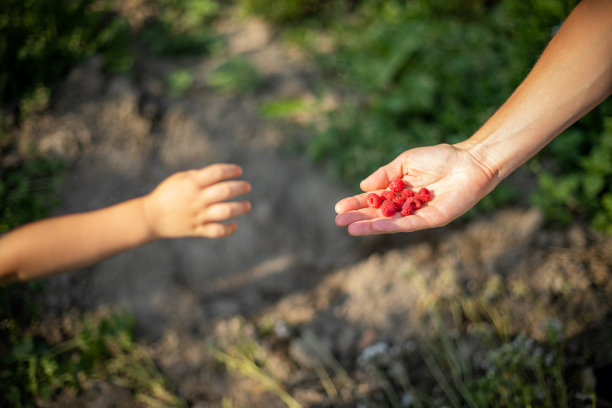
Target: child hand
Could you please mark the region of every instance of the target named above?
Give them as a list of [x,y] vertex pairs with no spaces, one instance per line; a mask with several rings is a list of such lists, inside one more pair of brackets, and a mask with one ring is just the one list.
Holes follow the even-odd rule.
[[220,223],[251,211],[251,205],[249,201],[242,201],[238,202],[226,201],[247,193],[251,190],[251,186],[248,182],[241,180],[228,180],[242,175],[242,170],[239,166],[232,164],[214,164],[201,169],[179,172],[169,177],[160,184],[149,194],[143,198],[144,213],[150,230],[154,238],[173,238],[195,236],[214,238],[229,236],[236,230],[236,223]]

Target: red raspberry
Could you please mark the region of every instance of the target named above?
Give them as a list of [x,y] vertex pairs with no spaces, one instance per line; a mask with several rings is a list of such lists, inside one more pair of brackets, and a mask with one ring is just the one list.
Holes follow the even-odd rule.
[[385,200],[392,200],[395,198],[395,194],[391,191],[387,190],[382,193],[381,194],[382,199]]
[[401,215],[404,216],[414,214],[415,211],[412,205],[412,202],[407,200],[402,207],[401,211]]
[[382,215],[386,217],[390,217],[392,216],[398,211],[396,203],[392,200],[386,200],[382,203],[381,207],[381,211]]
[[421,205],[423,204],[420,200],[415,197],[409,197],[406,199],[405,206],[407,202],[414,210],[418,209],[423,206]]
[[409,197],[411,197],[415,195],[414,191],[410,189],[405,189],[401,191],[401,197],[403,197],[405,199]]
[[406,187],[406,183],[400,178],[394,178],[389,184],[389,189],[395,192],[399,192],[405,189]]
[[426,188],[421,188],[418,192],[416,196],[418,199],[424,203],[430,201],[431,199],[431,192]]
[[400,196],[396,196],[393,200],[397,206],[398,207],[398,211],[401,211],[401,209],[406,200],[406,199]]
[[375,193],[369,193],[366,198],[368,207],[378,208],[380,207],[383,201],[383,200],[380,196]]

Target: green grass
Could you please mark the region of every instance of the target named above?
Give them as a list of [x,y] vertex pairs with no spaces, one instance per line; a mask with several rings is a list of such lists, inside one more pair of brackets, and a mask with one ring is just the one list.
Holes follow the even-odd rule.
[[38,156],[33,156],[18,167],[3,169],[0,180],[0,233],[4,233],[25,223],[49,216],[51,211],[59,202],[57,190],[68,167],[65,162]]
[[[4,406],[22,407],[34,405],[44,401],[51,401],[58,393],[67,388],[81,390],[85,381],[92,379],[111,383],[132,390],[135,400],[154,407],[187,407],[186,402],[177,395],[169,382],[160,372],[145,350],[133,338],[134,321],[129,313],[122,311],[112,311],[107,313],[85,314],[71,320],[76,329],[58,344],[50,344],[38,335],[31,334],[32,328],[25,325],[3,312],[0,322],[0,330],[3,336],[0,358],[0,402]],[[10,288],[0,288],[3,291],[14,290]]]
[[133,59],[127,48],[129,29],[126,21],[119,16],[111,15],[109,11],[110,1],[96,2],[89,0],[44,0],[7,0],[0,3],[0,46],[0,111],[14,112],[23,109],[27,115],[27,99],[34,97],[43,89],[53,89],[70,68],[96,53],[102,55],[106,67],[110,70],[127,70],[132,66]]
[[236,57],[230,59],[208,74],[205,81],[207,85],[217,91],[225,93],[246,94],[250,94],[256,91],[262,83],[262,77],[255,66],[246,59],[240,57]]
[[148,22],[143,29],[141,34],[150,54],[160,57],[180,57],[188,55],[205,55],[216,52],[223,45],[219,36],[215,34],[212,28],[212,24],[222,11],[221,2],[213,0],[183,0],[179,1],[165,0],[155,0],[151,3],[156,9],[155,18]]

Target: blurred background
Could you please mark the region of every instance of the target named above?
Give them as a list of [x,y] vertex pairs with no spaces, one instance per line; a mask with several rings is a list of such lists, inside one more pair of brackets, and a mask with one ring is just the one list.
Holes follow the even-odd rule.
[[253,212],[241,218],[235,236],[217,241],[187,239],[157,242],[80,270],[39,281],[0,287],[0,406],[82,407],[612,407],[612,280],[612,103],[605,101],[508,178],[470,212],[448,227],[397,236],[353,238],[334,224],[334,203],[358,191],[359,181],[409,148],[464,140],[479,128],[523,79],[577,0],[480,0],[474,1],[402,0],[3,0],[0,4],[0,234],[39,218],[99,208],[146,193],[172,172],[228,160],[240,164],[252,186]]

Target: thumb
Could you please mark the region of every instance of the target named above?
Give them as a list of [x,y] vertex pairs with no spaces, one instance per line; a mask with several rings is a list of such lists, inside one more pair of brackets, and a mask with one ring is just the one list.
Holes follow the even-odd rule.
[[386,188],[391,180],[398,177],[403,177],[401,161],[401,157],[398,157],[386,165],[381,167],[361,182],[360,187],[364,192]]

